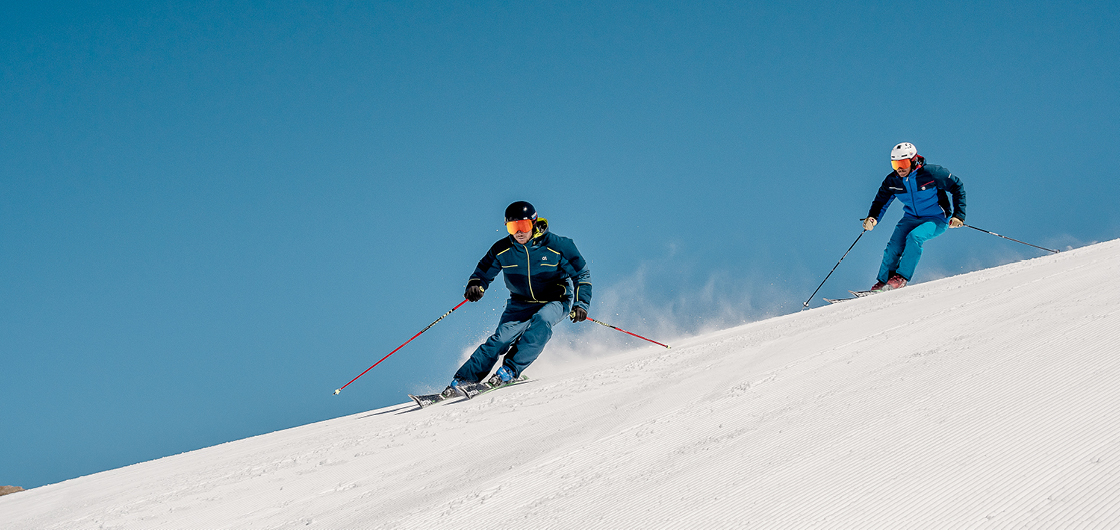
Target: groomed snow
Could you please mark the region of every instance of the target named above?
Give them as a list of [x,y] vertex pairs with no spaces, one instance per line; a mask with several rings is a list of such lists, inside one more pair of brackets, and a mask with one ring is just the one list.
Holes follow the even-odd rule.
[[445,403],[423,410],[404,404],[234,442],[0,497],[0,526],[7,529],[202,528],[1118,528],[1120,518],[1120,241],[1114,241],[763,321],[686,340],[669,350],[651,346],[570,367],[567,372],[529,373],[536,381],[461,403]]

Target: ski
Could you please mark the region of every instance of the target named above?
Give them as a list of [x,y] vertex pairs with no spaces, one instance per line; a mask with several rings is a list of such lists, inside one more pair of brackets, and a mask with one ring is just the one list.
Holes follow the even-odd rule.
[[465,395],[467,399],[471,399],[479,395],[485,394],[498,389],[525,383],[531,381],[523,375],[509,382],[500,384],[492,384],[487,381],[476,383],[460,385],[459,389]]
[[438,403],[460,397],[464,397],[468,399],[502,388],[529,382],[529,378],[525,376],[521,376],[516,379],[507,383],[495,385],[487,381],[476,383],[469,383],[461,384],[458,388],[458,393],[453,393],[446,395],[447,391],[433,394],[419,395],[415,395],[409,394],[409,396],[421,409]]
[[463,396],[459,393],[453,393],[449,395],[445,395],[446,390],[443,392],[424,395],[415,395],[409,394],[410,398],[417,403],[420,408],[424,408],[431,405],[453,398]]
[[874,291],[870,290],[864,291],[854,291],[850,290],[848,291],[856,297],[864,297],[872,295],[877,294],[884,291]]
[[852,296],[849,298],[823,298],[823,300],[830,304],[838,304],[842,301],[854,300],[857,298],[864,298],[873,295],[877,295],[881,292],[885,292],[890,289],[885,290],[849,290]]

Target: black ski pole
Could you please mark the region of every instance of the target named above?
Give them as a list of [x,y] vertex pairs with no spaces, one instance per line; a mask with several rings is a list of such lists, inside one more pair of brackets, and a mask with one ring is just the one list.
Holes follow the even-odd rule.
[[803,303],[803,309],[807,308],[809,303],[823,285],[851,250],[867,230],[863,229],[849,248],[844,254],[809,298]]
[[1005,236],[986,230],[973,226],[966,224],[962,225],[988,234],[1006,239],[1022,244],[1043,250],[1053,253],[1059,253],[1059,251],[1038,246]]

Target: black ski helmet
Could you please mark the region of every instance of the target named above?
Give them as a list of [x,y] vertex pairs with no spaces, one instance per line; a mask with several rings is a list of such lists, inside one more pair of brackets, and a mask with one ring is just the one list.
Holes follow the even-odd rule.
[[509,205],[505,211],[505,222],[509,222],[528,219],[536,221],[537,217],[537,213],[533,205],[525,201],[517,201]]

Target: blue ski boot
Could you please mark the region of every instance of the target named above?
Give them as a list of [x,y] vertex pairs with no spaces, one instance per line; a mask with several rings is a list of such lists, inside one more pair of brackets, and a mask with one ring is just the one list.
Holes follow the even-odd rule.
[[498,369],[488,382],[493,387],[501,386],[510,382],[514,379],[514,372],[504,365]]
[[460,387],[460,385],[465,383],[458,379],[454,379],[451,383],[441,394],[444,399],[453,397],[458,396],[464,396],[465,394]]

